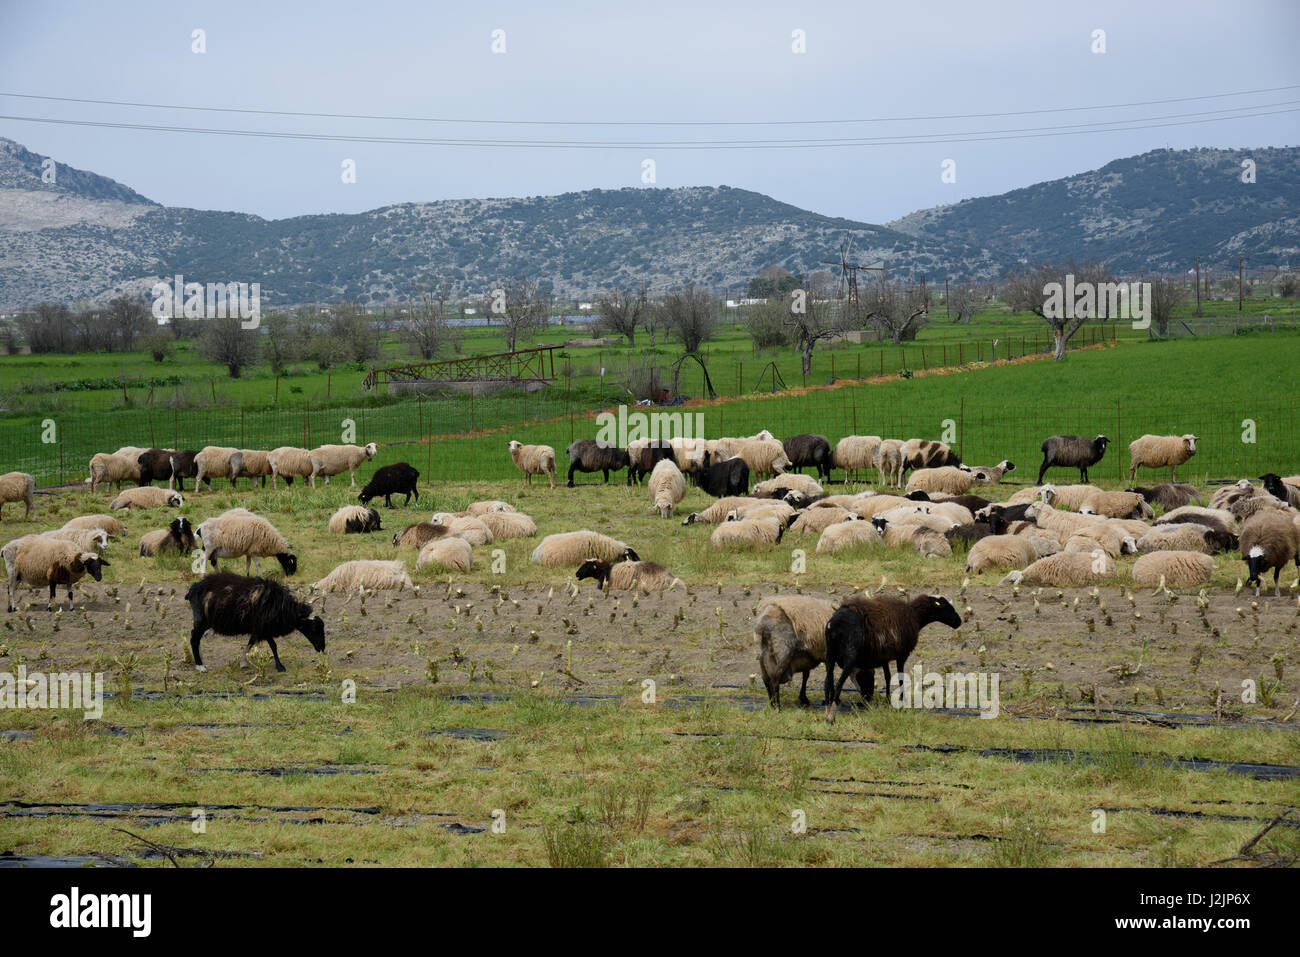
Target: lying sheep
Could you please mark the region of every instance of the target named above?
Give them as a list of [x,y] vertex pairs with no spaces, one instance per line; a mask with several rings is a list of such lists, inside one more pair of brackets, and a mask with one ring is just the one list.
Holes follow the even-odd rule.
[[416,568],[433,567],[467,573],[473,568],[473,554],[470,543],[455,535],[429,541],[421,547],[416,560]]
[[1049,468],[1054,467],[1078,468],[1080,472],[1080,482],[1086,484],[1088,480],[1088,469],[1100,462],[1104,456],[1109,440],[1105,435],[1097,435],[1092,441],[1077,435],[1053,435],[1044,440],[1041,446],[1043,457],[1037,482],[1042,486],[1044,475]]
[[112,516],[100,514],[98,515],[80,516],[72,519],[65,523],[64,528],[93,528],[103,529],[112,537],[120,537],[126,534],[126,526],[118,519]]
[[380,514],[374,509],[356,505],[343,505],[331,517],[328,524],[329,531],[338,534],[350,534],[367,533],[382,530]]
[[824,489],[814,478],[793,472],[788,472],[773,478],[756,483],[751,491],[751,496],[757,498],[783,499],[791,491],[797,492],[810,499],[824,495]]
[[936,468],[925,468],[916,470],[907,481],[905,488],[907,492],[922,491],[932,493],[965,494],[975,482],[975,474],[960,468],[945,466]]
[[986,520],[974,520],[968,523],[957,524],[943,533],[951,546],[963,545],[969,549],[977,542],[987,537],[1002,534],[1009,525],[999,512],[995,512],[990,514]]
[[81,551],[101,555],[107,549],[109,541],[108,533],[101,529],[71,529],[64,528],[40,533],[40,537],[71,542],[77,545]]
[[694,471],[693,475],[696,486],[709,495],[720,497],[743,496],[748,488],[750,476],[750,467],[744,459],[739,456],[718,461],[713,461],[710,453],[706,452],[703,464]]
[[472,546],[480,546],[493,543],[495,537],[487,524],[479,517],[464,515],[456,515],[449,513],[434,513],[430,520],[434,524],[439,524],[448,526],[454,534],[464,539]]
[[139,452],[134,456],[121,455],[116,453],[97,453],[89,460],[89,482],[92,493],[97,492],[99,484],[112,483],[120,490],[124,482],[138,482],[140,475],[140,468],[137,459]]
[[1155,551],[1142,556],[1133,565],[1132,574],[1135,584],[1149,586],[1162,584],[1171,588],[1183,588],[1194,587],[1208,583],[1217,566],[1210,556],[1198,551],[1175,551]]
[[610,472],[616,472],[621,469],[630,468],[631,464],[628,452],[624,449],[591,439],[580,439],[570,444],[565,451],[570,462],[568,473],[567,487],[575,487],[574,474],[579,471],[586,473],[602,472],[604,483],[608,485]]
[[271,468],[271,485],[275,489],[278,479],[284,479],[290,486],[294,477],[309,479],[313,474],[315,467],[311,458],[311,453],[302,448],[285,446],[274,449],[267,453],[268,462]]
[[1101,515],[1109,518],[1126,519],[1154,519],[1154,511],[1141,494],[1124,491],[1101,491],[1091,495],[1085,500],[1080,508],[1080,513]]
[[318,653],[325,651],[324,625],[309,603],[299,601],[284,585],[269,579],[245,577],[222,571],[200,579],[187,590],[185,597],[191,608],[194,623],[191,632],[190,645],[196,671],[207,672],[200,653],[200,639],[209,630],[222,635],[250,635],[239,665],[246,668],[246,651],[260,641],[265,641],[272,653],[277,673],[286,670],[279,658],[276,639],[296,630],[304,635]]
[[1238,528],[1238,520],[1230,511],[1219,509],[1189,505],[1180,507],[1165,513],[1153,522],[1156,526],[1180,522],[1189,522],[1208,525],[1222,531],[1235,534]]
[[[1275,473],[1269,472],[1262,476],[1263,488],[1270,494],[1282,502],[1294,508],[1300,506],[1300,487],[1286,484],[1281,477]],[[0,477],[0,484],[5,480]]]
[[16,611],[14,600],[14,586],[20,584],[33,589],[49,586],[49,607],[52,611],[56,604],[56,586],[66,586],[69,608],[73,605],[72,586],[88,574],[96,581],[102,580],[102,569],[110,564],[96,554],[81,550],[76,543],[37,536],[25,536],[8,543],[0,550],[0,556],[5,562],[8,578],[8,612]]
[[120,493],[109,505],[110,510],[118,510],[136,508],[183,507],[184,503],[182,495],[177,491],[151,486],[141,486],[133,488],[129,488]]
[[211,487],[212,478],[229,478],[233,488],[236,484],[231,472],[230,458],[240,450],[231,447],[207,446],[199,450],[194,459],[195,471],[195,488],[197,492],[199,481]]
[[827,527],[851,520],[855,520],[859,518],[856,514],[838,506],[823,508],[809,508],[800,513],[789,527],[790,532],[799,534],[822,533]]
[[311,585],[312,590],[329,591],[341,590],[352,591],[360,589],[372,590],[413,588],[414,586],[404,563],[400,561],[372,560],[352,560],[338,565],[325,577]]
[[214,570],[219,570],[216,559],[246,557],[246,574],[253,564],[261,576],[260,557],[275,557],[280,564],[285,575],[296,574],[297,558],[288,542],[269,521],[243,508],[236,508],[201,523],[197,530],[202,546],[200,574],[205,574],[210,561]]
[[1095,550],[1099,548],[1113,559],[1125,554],[1135,554],[1138,550],[1136,539],[1122,529],[1112,528],[1104,523],[1084,529],[1065,540],[1063,552],[1079,552],[1091,554]]
[[1036,503],[1029,506],[1025,513],[1025,518],[1043,528],[1063,534],[1067,537],[1072,536],[1082,529],[1106,520],[1100,516],[1061,511],[1042,503]]
[[832,455],[829,441],[826,436],[820,434],[804,433],[787,438],[782,444],[785,454],[790,463],[789,469],[801,475],[802,467],[813,467],[818,475],[829,481],[832,461]]
[[1171,524],[1153,526],[1145,535],[1137,540],[1137,548],[1140,553],[1159,551],[1195,551],[1211,554],[1238,549],[1237,536],[1201,524],[1191,523],[1169,523]]
[[0,476],[0,518],[5,503],[22,501],[25,505],[26,509],[24,521],[31,521],[35,516],[35,477],[29,474],[15,471]]
[[745,496],[728,496],[719,499],[701,512],[691,513],[681,523],[687,525],[702,522],[717,524],[726,521],[734,513],[741,519],[753,512],[766,512],[774,514],[784,514],[787,520],[795,514],[795,510],[785,502],[768,499],[756,499]]
[[969,472],[973,475],[976,483],[983,485],[992,485],[999,484],[1005,474],[1016,470],[1016,466],[1008,460],[1004,460],[993,467],[967,467]]
[[627,561],[613,562],[589,559],[578,568],[575,577],[580,580],[593,579],[599,588],[607,591],[643,588],[649,591],[661,591],[670,590],[678,585],[685,587],[685,583],[674,575],[668,567],[653,561]]
[[408,463],[401,462],[379,467],[358,495],[358,499],[364,506],[373,499],[382,496],[386,507],[392,508],[391,495],[398,494],[405,494],[403,507],[409,506],[412,496],[419,502],[418,480],[420,472]]
[[780,686],[792,680],[795,672],[803,673],[798,702],[805,706],[809,704],[806,692],[809,675],[812,669],[825,660],[825,629],[836,607],[831,602],[814,597],[786,595],[760,599],[752,631],[760,647],[759,658],[760,668],[771,706],[781,710]]
[[1178,436],[1159,436],[1146,434],[1130,443],[1130,483],[1134,480],[1138,467],[1157,468],[1170,467],[1170,482],[1176,482],[1176,467],[1188,461],[1197,451],[1197,436],[1190,434]]
[[504,513],[490,512],[478,516],[477,520],[487,527],[493,541],[532,537],[536,536],[538,529],[533,517],[523,513],[515,512]]
[[1170,511],[1176,508],[1190,504],[1201,505],[1201,500],[1194,486],[1181,483],[1161,483],[1148,487],[1133,487],[1126,490],[1141,495],[1148,504],[1158,505],[1165,511]]
[[916,552],[924,557],[935,558],[951,556],[951,545],[942,533],[926,526],[903,523],[891,523],[878,516],[871,521],[880,534],[882,544],[887,547],[911,546]]
[[971,547],[965,569],[968,574],[979,574],[985,571],[1024,568],[1041,557],[1029,537],[1003,534],[983,537]]
[[[872,600],[859,593],[844,600],[831,616],[825,630],[826,672],[824,694],[827,720],[833,722],[843,683],[850,675],[854,675],[864,699],[869,703],[874,695],[874,670],[883,667],[886,693],[890,690],[889,662],[893,661],[901,674],[904,670],[906,661],[916,646],[920,631],[930,623],[942,623],[956,630],[963,621],[947,599],[936,595],[922,595],[909,601],[893,596],[883,595]],[[833,672],[838,664],[843,669],[837,683]]]
[[832,468],[844,469],[846,484],[856,475],[876,466],[876,453],[883,441],[880,436],[849,435],[843,438],[835,445],[832,454]]
[[1023,570],[1010,572],[999,584],[1037,584],[1061,587],[1070,586],[1081,586],[1114,574],[1114,561],[1099,548],[1090,553],[1063,552],[1039,559]]
[[554,449],[548,445],[525,445],[516,440],[511,440],[508,444],[511,457],[517,468],[524,474],[526,483],[531,485],[531,478],[535,475],[547,475],[551,488],[555,488],[556,458]]
[[1300,573],[1300,530],[1289,514],[1278,511],[1266,511],[1253,516],[1244,523],[1239,539],[1240,552],[1248,567],[1247,584],[1254,583],[1256,597],[1261,593],[1261,575],[1271,568],[1274,574],[1275,596],[1280,597],[1279,577],[1281,569],[1289,562],[1294,562]]
[[872,545],[881,543],[881,535],[875,525],[854,516],[849,520],[827,526],[822,532],[816,547],[817,553],[834,554],[863,544]]
[[393,547],[404,546],[421,548],[431,541],[448,537],[459,537],[449,526],[428,522],[422,522],[409,525],[393,536]]
[[173,519],[167,528],[151,531],[142,536],[140,540],[138,554],[143,557],[156,556],[168,551],[173,551],[186,555],[197,546],[196,536],[187,517],[181,516]]
[[308,454],[313,467],[308,479],[313,489],[316,484],[316,477],[324,476],[327,484],[331,476],[338,475],[345,471],[349,473],[351,487],[355,487],[355,472],[358,467],[375,456],[378,448],[376,443],[372,442],[362,446],[348,444],[340,445],[324,445],[312,450]]
[[769,547],[780,543],[786,525],[777,517],[770,514],[743,518],[736,518],[720,523],[714,530],[710,537],[711,545],[716,548],[746,548]]
[[513,506],[506,502],[498,500],[486,500],[470,503],[465,510],[466,514],[474,516],[480,516],[485,513],[506,512],[514,512],[517,510]]
[[665,459],[656,464],[648,482],[648,487],[652,500],[650,508],[656,510],[661,518],[670,518],[676,505],[686,496],[687,486],[685,477],[673,461]]
[[1050,484],[1045,486],[1041,498],[1044,504],[1049,504],[1054,508],[1078,513],[1089,498],[1105,491],[1100,488],[1089,484],[1067,485],[1056,486]]
[[553,567],[575,567],[592,558],[610,561],[627,560],[640,561],[639,557],[634,550],[624,543],[599,533],[583,529],[574,532],[556,533],[546,536],[531,553],[531,562]]

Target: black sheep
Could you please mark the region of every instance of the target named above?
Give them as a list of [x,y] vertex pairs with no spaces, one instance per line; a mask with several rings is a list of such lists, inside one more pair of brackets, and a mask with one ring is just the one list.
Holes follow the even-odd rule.
[[1033,503],[1026,502],[1012,505],[1000,503],[993,503],[978,511],[986,511],[986,516],[996,512],[1007,522],[1020,521],[1026,521],[1026,512]]
[[1261,476],[1264,489],[1274,497],[1293,507],[1300,507],[1300,490],[1286,484],[1278,474],[1270,472]]
[[137,461],[140,471],[139,486],[151,485],[155,481],[170,480],[172,476],[171,458],[175,453],[169,450],[151,448],[139,455]]
[[[904,670],[906,660],[916,646],[920,630],[927,624],[939,622],[956,629],[963,621],[948,600],[940,596],[922,595],[909,601],[892,596],[869,599],[860,594],[848,597],[832,615],[825,632],[826,669],[825,704],[828,720],[833,720],[843,683],[850,674],[855,675],[864,699],[870,703],[874,692],[874,669],[883,668],[887,693],[890,685],[889,661],[895,661],[899,673]],[[834,677],[834,669],[837,663],[843,670],[837,683]]]
[[[277,671],[286,671],[279,658],[275,639],[296,630],[306,636],[318,653],[325,650],[324,624],[314,613],[310,604],[298,600],[288,588],[271,579],[242,576],[227,572],[219,572],[204,577],[189,588],[185,597],[191,607],[194,623],[191,633],[190,643],[196,671],[205,672],[200,653],[200,640],[208,629],[223,635],[249,635],[248,649],[264,640],[271,650]],[[240,664],[245,665],[247,648]]]
[[650,474],[659,461],[666,459],[675,461],[675,456],[671,444],[666,440],[652,440],[645,446],[641,448],[635,459],[629,459],[627,485],[639,483],[643,477]]
[[1098,435],[1091,441],[1081,436],[1073,435],[1054,435],[1044,440],[1041,446],[1043,457],[1037,484],[1042,485],[1045,472],[1052,466],[1079,468],[1082,483],[1088,484],[1088,468],[1098,463],[1104,456],[1109,440],[1105,435]]
[[[139,549],[139,555],[148,557],[171,550],[186,554],[197,547],[198,542],[188,518],[180,516],[171,520],[166,536],[151,543],[142,540]],[[144,538],[148,539],[157,533],[151,533]]]
[[1194,486],[1183,483],[1161,483],[1150,487],[1141,487],[1137,486],[1128,488],[1124,491],[1140,494],[1147,503],[1160,506],[1167,511],[1191,504],[1200,506],[1201,500]]
[[628,452],[621,448],[591,439],[580,439],[570,444],[566,451],[570,463],[567,486],[574,487],[574,475],[576,471],[591,473],[599,471],[603,473],[604,482],[608,485],[610,472],[626,468],[630,471],[631,463]]
[[782,443],[786,455],[792,464],[788,470],[802,474],[802,467],[813,467],[819,476],[829,481],[832,464],[831,446],[826,436],[818,434],[805,433],[790,437]]
[[406,462],[400,462],[378,468],[357,497],[363,505],[380,495],[384,498],[386,507],[392,508],[391,494],[405,494],[404,507],[408,506],[413,495],[418,503],[419,495],[417,484],[420,472]]
[[966,524],[954,526],[943,533],[951,545],[963,544],[968,548],[977,541],[987,536],[1003,534],[1008,526],[1000,511],[990,511],[987,520]]
[[695,485],[708,494],[718,498],[726,496],[742,496],[747,494],[749,483],[750,468],[742,458],[736,457],[709,465],[709,453],[705,452],[703,465],[694,472]]
[[937,503],[951,503],[959,505],[974,513],[992,504],[992,500],[973,494],[965,494],[961,495],[941,495],[931,500]]
[[[178,452],[172,453],[169,458],[170,471],[169,476],[175,477],[179,490],[184,491],[183,481],[186,478],[194,478],[198,475],[195,460],[199,450],[185,450]],[[207,486],[211,486],[211,478],[205,477],[204,481]]]

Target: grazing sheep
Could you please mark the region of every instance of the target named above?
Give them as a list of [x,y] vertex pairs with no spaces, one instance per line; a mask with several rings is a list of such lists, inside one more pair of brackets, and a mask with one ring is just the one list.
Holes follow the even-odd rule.
[[299,601],[287,587],[273,580],[240,576],[226,571],[200,579],[187,590],[185,597],[191,608],[194,622],[189,643],[197,672],[207,672],[200,653],[200,639],[210,629],[217,635],[250,635],[248,644],[241,656],[240,667],[246,667],[247,650],[263,640],[270,647],[277,672],[286,670],[279,658],[276,639],[296,630],[304,635],[318,653],[325,650],[324,626],[309,603]]
[[756,498],[782,499],[791,491],[799,493],[810,499],[824,494],[824,489],[814,478],[797,473],[788,472],[774,478],[756,483],[750,494]]
[[[1292,507],[1300,507],[1300,488],[1285,483],[1281,477],[1275,473],[1269,472],[1261,477],[1264,489],[1274,497]],[[4,481],[0,477],[0,484]]]
[[802,467],[813,467],[819,475],[829,482],[831,469],[832,455],[829,441],[826,436],[819,434],[805,433],[790,437],[782,443],[785,454],[790,463],[789,469],[801,474]]
[[536,536],[539,529],[531,516],[517,512],[489,512],[476,516],[478,520],[489,529],[493,540],[503,540]]
[[743,496],[749,488],[750,467],[743,458],[737,457],[710,463],[710,454],[706,453],[703,465],[694,472],[695,484],[704,492],[715,497]]
[[879,473],[880,484],[890,487],[902,488],[903,484],[904,462],[903,453],[904,443],[900,440],[888,439],[882,441],[875,451],[873,462]]
[[1005,474],[1016,470],[1016,466],[1008,460],[1004,460],[993,467],[967,467],[974,477],[977,484],[992,485],[999,484]]
[[273,472],[269,458],[270,453],[264,450],[242,449],[233,453],[229,459],[231,482],[245,476],[251,480],[260,480],[260,486],[265,487],[267,477],[273,477]]
[[651,508],[655,509],[661,518],[670,518],[676,505],[685,497],[687,490],[686,479],[673,461],[665,459],[657,463],[649,479],[648,487],[652,500]]
[[627,482],[629,486],[640,481],[645,476],[651,474],[658,462],[667,459],[677,464],[675,450],[671,442],[664,440],[637,440],[628,444],[629,464]]
[[960,467],[963,463],[947,444],[931,440],[909,439],[903,445],[901,450],[903,471],[946,467]]
[[798,702],[805,706],[810,704],[806,694],[808,678],[812,669],[825,660],[825,629],[836,607],[827,600],[803,596],[786,595],[761,599],[758,605],[753,630],[760,647],[759,658],[760,668],[771,706],[780,710],[780,685],[792,681],[796,672],[803,673]]
[[1120,491],[1102,491],[1089,496],[1082,504],[1080,512],[1084,514],[1095,514],[1118,519],[1154,519],[1154,510],[1139,493]]
[[169,480],[169,488],[172,476],[171,457],[176,450],[152,448],[141,453],[136,459],[139,473],[138,484],[147,485],[154,481]]
[[468,542],[458,536],[450,536],[432,540],[421,547],[416,562],[416,569],[430,566],[467,573],[472,569],[473,561],[472,548]]
[[107,532],[101,529],[71,529],[64,528],[40,533],[40,537],[71,542],[77,545],[81,551],[101,555],[108,547],[109,537]]
[[981,538],[971,547],[965,569],[968,574],[977,574],[990,570],[1000,570],[1026,567],[1040,557],[1033,543],[1025,536],[998,534]]
[[285,575],[293,575],[297,569],[297,558],[288,542],[269,521],[243,508],[235,508],[202,523],[197,527],[197,534],[202,543],[201,575],[206,574],[208,562],[218,571],[217,559],[246,557],[246,574],[254,564],[261,576],[260,557],[276,557]]
[[308,453],[312,468],[309,478],[311,487],[315,488],[315,481],[318,476],[324,476],[328,485],[329,477],[340,474],[345,471],[349,474],[351,487],[355,487],[355,470],[376,455],[378,448],[376,443],[372,442],[362,446],[348,444],[340,445],[324,445],[312,450]]
[[285,446],[274,449],[267,453],[267,458],[271,468],[271,484],[273,488],[277,486],[277,479],[283,478],[287,484],[292,484],[292,479],[296,477],[308,479],[312,476],[315,467],[308,451],[302,448]]
[[[906,661],[916,646],[920,632],[926,625],[938,622],[955,629],[961,626],[963,620],[945,597],[934,595],[922,595],[909,601],[893,596],[883,595],[872,600],[859,593],[845,599],[830,617],[825,630],[826,673],[824,693],[827,720],[833,722],[843,683],[850,675],[854,675],[864,699],[870,703],[874,693],[874,670],[883,667],[886,693],[890,688],[889,662],[895,662],[899,674],[904,671]],[[833,674],[837,664],[843,669],[837,683]]]
[[14,612],[14,586],[20,584],[32,589],[49,586],[49,608],[53,609],[56,604],[55,590],[58,585],[66,585],[69,609],[73,602],[72,587],[88,573],[96,581],[102,580],[102,569],[110,564],[94,553],[82,550],[76,543],[37,536],[25,536],[8,543],[0,550],[0,556],[5,562],[8,578],[8,612]]
[[187,517],[181,516],[173,519],[167,528],[155,530],[147,533],[140,539],[138,554],[143,557],[157,556],[167,551],[176,551],[185,555],[198,546],[194,532]]
[[936,468],[922,468],[914,472],[907,481],[905,488],[907,492],[923,491],[927,493],[944,493],[958,495],[966,493],[976,481],[973,473],[957,467],[944,466]]
[[1135,584],[1153,586],[1163,583],[1166,587],[1175,588],[1194,587],[1208,583],[1217,565],[1210,556],[1199,551],[1174,551],[1153,552],[1142,556],[1133,564],[1132,575]]
[[773,439],[750,439],[742,442],[735,451],[736,456],[743,460],[754,477],[780,474],[790,468],[791,463],[785,452],[783,444]]
[[1165,512],[1190,504],[1201,505],[1199,494],[1193,486],[1181,483],[1160,483],[1150,487],[1133,487],[1126,490],[1141,495],[1148,504],[1159,505]]
[[1239,539],[1239,546],[1242,557],[1247,563],[1249,575],[1246,584],[1254,583],[1256,597],[1260,595],[1261,575],[1271,568],[1274,574],[1275,596],[1280,597],[1279,577],[1281,569],[1288,561],[1293,561],[1300,572],[1300,529],[1288,513],[1277,511],[1267,511],[1256,514],[1245,521]]
[[89,482],[92,493],[97,492],[99,484],[112,483],[120,490],[124,482],[138,482],[140,475],[140,467],[136,456],[128,456],[115,453],[96,453],[89,461]]
[[547,475],[551,488],[555,488],[556,456],[553,447],[546,445],[525,445],[516,440],[512,440],[507,444],[515,466],[524,474],[526,484],[531,484],[532,475]]
[[448,526],[454,534],[464,539],[472,546],[478,546],[490,544],[494,541],[494,536],[488,525],[479,517],[464,515],[457,515],[439,512],[430,517],[433,524],[439,524]]
[[1192,523],[1170,523],[1153,527],[1137,541],[1138,552],[1143,553],[1158,551],[1198,551],[1209,555],[1238,549],[1238,536],[1202,524]]
[[417,484],[420,473],[408,463],[401,462],[379,467],[358,495],[358,499],[364,506],[374,498],[383,496],[386,507],[392,508],[391,495],[396,494],[405,494],[403,507],[408,506],[413,495],[418,503],[419,495]]
[[323,578],[311,585],[312,590],[331,591],[340,590],[351,591],[361,589],[372,590],[413,588],[414,585],[403,561],[375,560],[354,560],[341,563]]
[[790,532],[798,534],[821,533],[828,527],[842,522],[854,520],[859,518],[856,514],[838,506],[823,508],[809,508],[798,514],[793,523],[788,527]]
[[681,579],[677,578],[667,566],[651,561],[623,561],[612,563],[608,561],[589,559],[580,566],[575,575],[578,580],[594,579],[600,589],[609,591],[618,590],[630,590],[642,587],[649,591],[660,591],[669,590],[678,585],[686,586]]
[[999,584],[1037,584],[1061,587],[1085,585],[1114,573],[1114,561],[1102,549],[1098,548],[1091,553],[1073,552],[1062,552],[1038,559],[1022,571],[1013,571],[1003,578]]
[[786,526],[776,515],[762,515],[730,519],[717,525],[710,537],[711,545],[716,548],[744,548],[769,547],[780,543]]
[[447,525],[436,524],[428,522],[422,522],[409,525],[393,536],[393,547],[404,546],[411,546],[419,549],[431,541],[448,537],[460,537]]
[[240,450],[231,447],[207,446],[199,450],[194,459],[195,471],[194,475],[196,492],[200,481],[209,486],[213,478],[228,477],[233,488],[236,484],[231,472],[230,458]]
[[1170,482],[1176,482],[1176,467],[1186,462],[1196,453],[1198,437],[1192,434],[1186,434],[1179,436],[1160,436],[1145,434],[1129,444],[1130,456],[1130,483],[1134,480],[1138,467],[1157,468],[1170,467]]
[[486,513],[493,513],[504,512],[508,513],[516,511],[515,507],[506,502],[498,500],[485,500],[468,504],[464,513],[473,516],[480,516]]
[[133,508],[183,507],[184,502],[181,494],[177,491],[150,486],[141,486],[133,488],[129,488],[120,493],[109,505],[110,510],[117,510]]
[[573,532],[557,533],[546,536],[531,553],[530,561],[552,567],[568,566],[574,568],[591,557],[608,561],[625,560],[640,561],[639,555],[625,543],[593,531],[584,529]]
[[815,551],[824,554],[834,554],[864,544],[877,545],[881,543],[881,535],[875,525],[854,516],[848,520],[827,526],[821,533]]
[[631,467],[631,461],[628,452],[624,449],[591,439],[579,439],[570,444],[565,450],[570,462],[567,487],[574,488],[574,473],[580,471],[586,473],[603,472],[604,483],[608,485],[610,472]]
[[[169,459],[170,469],[168,483],[168,488],[172,488],[174,483],[182,491],[184,491],[183,483],[185,478],[195,479],[197,475],[197,462],[198,450],[185,450],[172,453]],[[207,485],[212,484],[208,478]]]
[[1057,467],[1078,468],[1080,472],[1080,481],[1086,484],[1088,480],[1088,469],[1098,463],[1104,456],[1109,440],[1105,435],[1098,435],[1091,441],[1079,435],[1053,435],[1044,440],[1041,446],[1043,460],[1037,481],[1039,485],[1043,485],[1043,477],[1048,468]]
[[878,436],[849,435],[843,438],[836,444],[832,453],[832,467],[845,470],[845,484],[849,482],[851,476],[876,466],[876,452],[884,440]]
[[29,474],[15,471],[0,476],[0,518],[5,503],[22,501],[26,506],[25,521],[31,521],[35,516],[35,477]]
[[126,534],[126,526],[119,520],[112,516],[100,514],[101,515],[80,516],[69,520],[63,527],[67,529],[103,529],[112,537],[120,537]]
[[329,531],[338,534],[349,534],[366,533],[382,530],[380,515],[375,509],[357,505],[343,505],[331,517],[328,524]]

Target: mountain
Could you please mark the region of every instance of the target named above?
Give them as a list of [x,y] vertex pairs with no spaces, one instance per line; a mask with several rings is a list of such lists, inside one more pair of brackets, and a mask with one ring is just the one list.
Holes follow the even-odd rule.
[[[1021,261],[1105,260],[1118,270],[1184,269],[1198,253],[1210,265],[1233,264],[1242,254],[1253,267],[1297,258],[1300,149],[1159,151],[1116,161],[1096,171],[1003,194],[914,213],[884,226],[815,214],[748,190],[729,187],[591,190],[547,197],[406,203],[356,214],[320,214],[271,221],[247,214],[160,206],[114,180],[58,163],[50,184],[45,158],[0,138],[0,312],[46,300],[103,301],[119,293],[144,294],[158,278],[180,274],[196,282],[260,282],[264,304],[277,306],[348,298],[369,305],[406,297],[419,276],[453,278],[467,294],[483,294],[508,277],[525,273],[550,282],[565,299],[647,281],[659,289],[688,281],[735,288],[771,264],[806,273],[835,257],[845,235],[853,235],[853,259],[868,263],[884,261],[893,277],[938,279],[999,276]],[[1257,162],[1256,184],[1240,183],[1240,161],[1247,154]]]

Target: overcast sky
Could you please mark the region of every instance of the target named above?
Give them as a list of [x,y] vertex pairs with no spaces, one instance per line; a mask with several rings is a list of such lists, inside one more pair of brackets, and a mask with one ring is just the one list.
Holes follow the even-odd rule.
[[[48,125],[3,118],[0,133],[43,155],[115,178],[160,203],[280,217],[319,212],[354,212],[405,201],[554,194],[598,187],[643,187],[643,161],[653,159],[657,187],[731,184],[819,212],[879,223],[921,208],[1064,176],[1154,148],[1287,146],[1300,143],[1300,112],[1116,132],[955,143],[955,133],[1131,120],[1168,124],[1170,115],[1247,107],[1295,109],[1300,90],[1086,112],[1061,109],[1239,92],[1298,84],[1299,0],[1208,2],[809,3],[795,2],[504,3],[365,2],[21,2],[0,0],[0,91],[190,106],[477,120],[618,121],[618,126],[535,126],[288,117],[116,107],[0,97],[0,114],[159,125],[370,136],[518,140],[633,141],[641,145],[610,150],[352,143]],[[762,139],[784,141],[941,134],[935,143],[802,149],[671,150],[664,141]],[[702,123],[915,117],[957,114],[959,119],[832,125],[647,126],[649,121]],[[342,183],[341,163],[356,163],[356,183]],[[955,160],[955,183],[942,182],[943,161]],[[206,53],[192,52],[195,29],[205,32]],[[970,113],[1052,112],[974,119]],[[494,30],[504,31],[505,53],[493,53]],[[1105,53],[1093,53],[1095,30],[1104,30]]]

